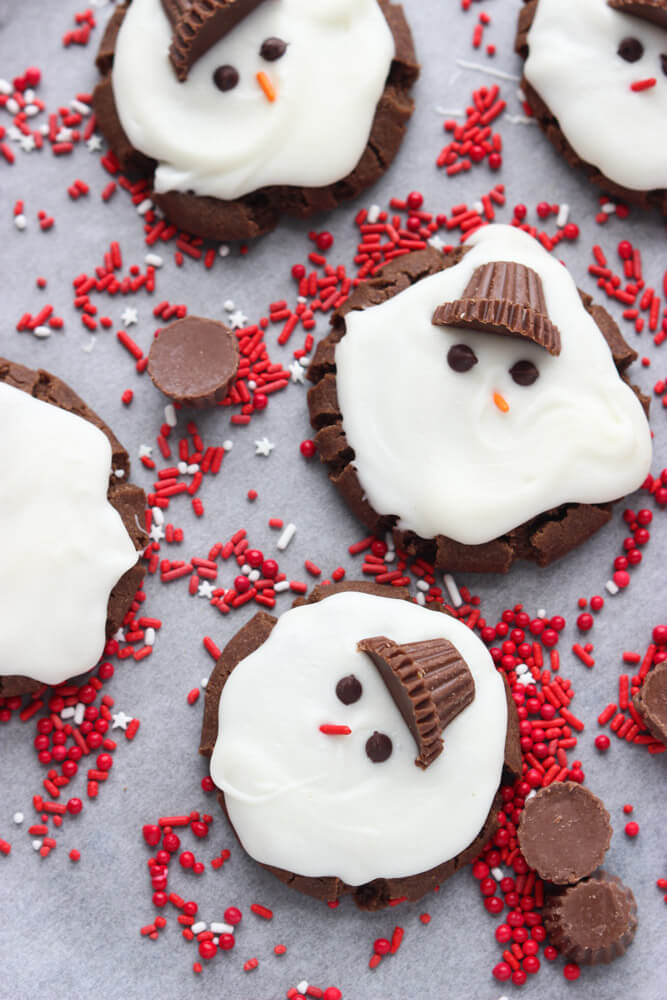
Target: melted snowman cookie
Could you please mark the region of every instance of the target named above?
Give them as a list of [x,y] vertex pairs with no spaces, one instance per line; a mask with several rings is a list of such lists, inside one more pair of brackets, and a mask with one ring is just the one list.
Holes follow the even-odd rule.
[[398,542],[450,569],[505,571],[515,558],[529,558],[544,566],[581,542],[609,518],[609,503],[637,488],[647,475],[651,457],[650,431],[639,397],[619,374],[634,357],[609,315],[580,294],[565,268],[528,235],[508,226],[487,226],[447,260],[434,252],[420,252],[390,264],[379,279],[360,288],[333,321],[334,330],[318,349],[311,370],[310,410],[322,460],[330,464],[330,476],[354,511],[376,533],[394,528]]
[[506,761],[512,773],[520,769],[516,716],[502,680],[482,642],[462,623],[445,614],[413,604],[406,592],[361,583],[316,588],[310,599],[276,619],[260,612],[227,646],[208,684],[201,753],[211,756],[211,776],[221,792],[221,802],[243,846],[251,856],[300,890],[330,900],[350,891],[361,907],[378,908],[400,894],[416,900],[476,853],[495,825],[494,804]]
[[44,371],[33,371],[0,358],[0,463],[4,471],[0,483],[0,522],[4,528],[0,559],[0,605],[3,610],[3,625],[0,631],[0,695],[24,694],[44,684],[53,685],[91,669],[101,656],[107,636],[119,628],[146,571],[137,564],[137,550],[145,537],[136,518],[142,517],[146,501],[142,490],[125,481],[129,473],[128,455],[104,423],[62,381]]
[[664,130],[667,119],[667,2],[663,0],[528,0],[520,14],[516,48],[525,57],[523,89],[535,115],[554,145],[572,165],[582,165],[591,179],[613,195],[657,207],[667,214],[667,141]]
[[396,153],[413,106],[407,92],[418,74],[410,33],[400,8],[385,0],[331,0],[314,4],[301,0],[133,0],[115,12],[101,47],[97,62],[106,79],[96,89],[95,106],[100,126],[123,164],[138,163],[151,172],[156,200],[175,223],[202,235],[223,239],[252,237],[273,227],[281,211],[301,215],[335,206],[342,198],[352,197],[379,177]]

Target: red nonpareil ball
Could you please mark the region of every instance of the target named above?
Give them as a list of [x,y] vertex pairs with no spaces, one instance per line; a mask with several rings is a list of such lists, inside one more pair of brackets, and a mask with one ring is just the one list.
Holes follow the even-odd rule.
[[407,207],[412,210],[415,211],[420,209],[423,203],[423,195],[417,191],[413,191],[408,194],[406,201]]
[[313,440],[306,439],[300,443],[300,451],[303,456],[308,459],[312,458],[316,452],[316,446]]
[[328,250],[334,245],[334,237],[329,231],[323,231],[316,236],[315,243],[319,250],[324,251]]
[[593,617],[588,613],[583,613],[578,616],[577,621],[577,625],[580,630],[585,632],[590,630],[593,626]]
[[595,739],[595,746],[599,751],[604,752],[609,749],[610,743],[609,737],[605,734],[599,734]]
[[264,410],[268,404],[268,398],[265,393],[260,392],[256,392],[253,397],[253,408],[258,411]]

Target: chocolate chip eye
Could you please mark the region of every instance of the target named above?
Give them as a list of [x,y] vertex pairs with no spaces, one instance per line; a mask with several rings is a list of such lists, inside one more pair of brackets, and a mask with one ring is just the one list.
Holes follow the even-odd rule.
[[667,54],[663,54],[660,56],[662,72],[667,76]]
[[619,56],[628,62],[633,63],[639,60],[642,56],[644,52],[644,48],[640,40],[634,37],[625,37],[620,43],[617,51]]
[[510,374],[515,383],[521,386],[529,386],[533,384],[539,376],[539,371],[533,362],[526,360],[522,360],[515,363],[509,371]]
[[268,37],[262,44],[260,50],[260,56],[267,61],[275,61],[283,56],[287,48],[287,43],[278,37]]
[[223,92],[233,89],[239,83],[239,74],[235,67],[228,65],[222,65],[215,70],[213,76],[213,80],[216,86]]
[[450,367],[457,373],[464,373],[470,370],[476,364],[478,360],[473,350],[467,344],[458,344],[451,347],[447,356],[447,361]]
[[388,735],[375,731],[367,741],[365,747],[366,753],[372,762],[377,763],[383,762],[388,759],[392,752],[392,741]]
[[362,685],[355,675],[351,674],[340,679],[336,686],[336,695],[343,704],[349,705],[359,700],[362,693]]

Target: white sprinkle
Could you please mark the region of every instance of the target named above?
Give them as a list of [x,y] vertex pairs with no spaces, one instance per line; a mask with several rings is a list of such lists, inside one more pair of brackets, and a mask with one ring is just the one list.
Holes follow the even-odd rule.
[[11,84],[6,80],[0,77],[0,94],[9,95],[13,92],[13,88]]
[[230,312],[234,311],[235,306],[233,300],[229,299],[224,302],[223,307],[225,311]]
[[24,814],[18,810],[13,816],[13,820],[15,824],[20,825],[24,820]]
[[193,463],[188,465],[187,466],[187,473],[190,475],[195,475],[200,469],[199,463]]
[[504,877],[504,873],[502,869],[497,867],[491,869],[491,874],[495,880],[500,881]]
[[139,458],[146,457],[150,458],[152,455],[152,446],[148,446],[142,443],[139,447],[138,454]]
[[62,709],[60,716],[61,719],[66,720],[71,718],[75,715],[75,710],[73,706],[69,706]]
[[457,59],[456,64],[462,68],[479,71],[485,74],[508,80],[519,81],[520,77],[514,74],[510,74],[500,70],[496,70],[480,64],[461,59]]
[[480,216],[484,211],[484,207],[481,201],[475,201],[472,205],[473,210]]
[[547,617],[547,613],[545,609],[542,608],[538,609],[535,616],[541,619],[545,619]]
[[297,991],[301,994],[305,994],[308,988],[309,984],[308,982],[304,980],[297,984]]
[[138,214],[143,215],[153,208],[153,203],[150,198],[146,198],[140,202],[137,206],[136,210]]
[[463,603],[458,587],[452,575],[447,573],[443,575],[443,581],[447,590],[450,599],[454,607],[460,607]]
[[384,557],[384,562],[389,563],[395,561],[396,555],[395,551],[393,550],[388,550]]
[[425,592],[429,590],[430,585],[426,581],[419,579],[416,585],[419,590]]
[[49,126],[45,124],[43,124],[39,126],[38,131],[39,131],[41,135],[46,136],[49,132]]
[[616,213],[616,207],[615,203],[611,202],[607,202],[601,206],[601,213],[608,215],[612,215]]
[[525,802],[532,798],[536,795],[536,789],[531,789],[531,790],[525,798]]
[[155,268],[160,268],[163,264],[163,258],[157,254],[153,253],[149,253],[145,255],[144,260],[145,264]]
[[234,933],[234,927],[223,922],[213,922],[210,926],[210,930],[215,934],[229,934]]
[[74,715],[74,721],[75,725],[79,726],[84,720],[86,707],[83,702],[78,702],[75,708]]
[[291,587],[288,580],[278,581],[274,586],[274,591],[279,593],[287,590]]
[[155,641],[156,635],[155,629],[152,627],[150,627],[145,630],[144,639],[145,644],[149,646],[153,646]]
[[256,580],[260,579],[261,574],[260,574],[259,570],[255,569],[248,574],[248,578],[253,582],[258,581]]
[[28,88],[23,92],[23,96],[24,100],[28,103],[32,103],[35,98],[35,92],[32,88]]
[[567,203],[563,203],[560,207],[557,218],[557,226],[562,227],[566,224],[569,218],[570,207]]
[[202,678],[201,683],[201,687],[205,690],[207,687],[209,680],[208,676],[204,678]]
[[524,674],[528,671],[528,667],[525,663],[521,663],[515,667],[515,671],[518,676],[520,676]]
[[256,388],[256,382],[253,380],[248,380],[247,384],[249,389],[254,391]]
[[219,944],[219,938],[218,936],[214,936],[212,940],[213,944],[217,947]]
[[206,922],[202,921],[198,921],[190,927],[191,932],[196,935],[206,930],[207,926]]
[[611,595],[615,595],[619,592],[619,588],[613,580],[608,580],[605,585],[606,589]]
[[281,534],[276,547],[281,551],[285,550],[290,543],[294,536],[296,531],[296,527],[294,523],[289,523]]
[[164,514],[161,508],[157,507],[152,507],[152,518],[155,523],[160,526],[164,523]]
[[248,576],[252,571],[252,569],[249,564],[245,563],[241,568],[241,572],[245,575]]
[[82,350],[87,353],[91,353],[94,348],[96,340],[96,336],[92,334],[82,346]]
[[21,231],[25,230],[27,223],[26,218],[24,214],[20,213],[14,217],[14,223],[16,228]]
[[223,442],[222,446],[225,451],[226,452],[230,451],[233,447],[233,442],[228,439]]
[[28,104],[24,107],[23,112],[26,117],[33,117],[39,113],[40,109],[36,105],[32,104]]
[[379,216],[381,211],[380,206],[376,204],[372,204],[368,210],[367,218],[367,222],[372,224],[376,222]]
[[10,114],[14,115],[18,114],[20,109],[17,101],[13,98],[9,98],[5,104],[5,108]]
[[40,325],[35,328],[32,332],[34,336],[43,339],[48,338],[52,333],[52,329],[47,326]]
[[517,682],[523,684],[521,685],[527,686],[533,683],[533,678],[530,672],[526,672],[517,676]]
[[182,475],[186,474],[188,466],[185,461],[180,461],[177,465],[178,472]]
[[424,594],[420,591],[416,594],[416,602],[421,606],[425,606],[426,602],[426,599]]
[[125,476],[125,470],[121,469],[115,469],[114,468],[113,473],[116,478],[121,479]]
[[308,300],[305,296],[298,296],[297,299],[297,303],[300,304],[306,304]]
[[221,258],[227,257],[230,253],[230,247],[225,244],[221,244],[218,249],[218,253]]
[[173,404],[169,402],[164,409],[165,421],[169,427],[175,427],[177,423],[177,418],[175,408]]
[[533,117],[522,115],[517,115],[507,114],[506,119],[510,124],[519,125],[536,125],[538,124],[537,120]]
[[32,841],[32,846],[35,851],[39,851],[42,845],[42,841],[37,839]]
[[86,116],[90,114],[92,109],[85,103],[77,99],[73,99],[70,103],[70,107],[75,111],[76,111],[83,116]]
[[440,106],[436,105],[434,109],[437,114],[448,117],[465,117],[465,110],[458,108],[447,108]]

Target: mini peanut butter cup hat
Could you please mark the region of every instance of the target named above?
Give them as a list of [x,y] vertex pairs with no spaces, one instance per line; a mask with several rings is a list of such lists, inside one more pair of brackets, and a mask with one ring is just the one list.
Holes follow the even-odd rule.
[[199,408],[215,405],[224,398],[235,379],[239,364],[239,349],[237,339],[233,331],[220,322],[195,316],[187,316],[163,328],[151,345],[148,358],[148,371],[155,386],[176,403]]
[[482,265],[475,270],[460,299],[442,304],[435,311],[432,319],[433,325],[448,326],[524,338],[536,343],[556,357],[561,351],[560,330],[549,320],[541,277],[533,269],[514,262],[497,261]]
[[383,636],[361,639],[357,648],[370,656],[413,736],[419,751],[415,764],[421,768],[427,768],[443,751],[442,731],[474,700],[475,686],[471,672],[455,646],[445,639],[436,639],[399,644]]
[[667,744],[667,660],[652,669],[646,677],[642,686],[633,699],[633,704],[649,730],[655,738]]
[[667,0],[608,0],[610,7],[620,12],[636,16],[646,21],[654,23],[663,28],[667,29]]
[[520,847],[526,863],[544,880],[560,885],[574,883],[591,874],[602,862],[609,847],[612,833],[609,814],[601,800],[583,786],[571,781],[554,783],[541,789],[527,800],[517,832]]
[[172,26],[173,32],[169,55],[176,77],[182,82],[186,80],[190,70],[199,58],[226,35],[232,28],[256,8],[263,0],[162,0],[162,6]]
[[547,898],[543,911],[544,923],[551,943],[568,959],[582,965],[596,965],[610,962],[624,954],[634,937],[637,927],[637,905],[632,891],[615,876],[600,870],[595,877],[589,878]]

